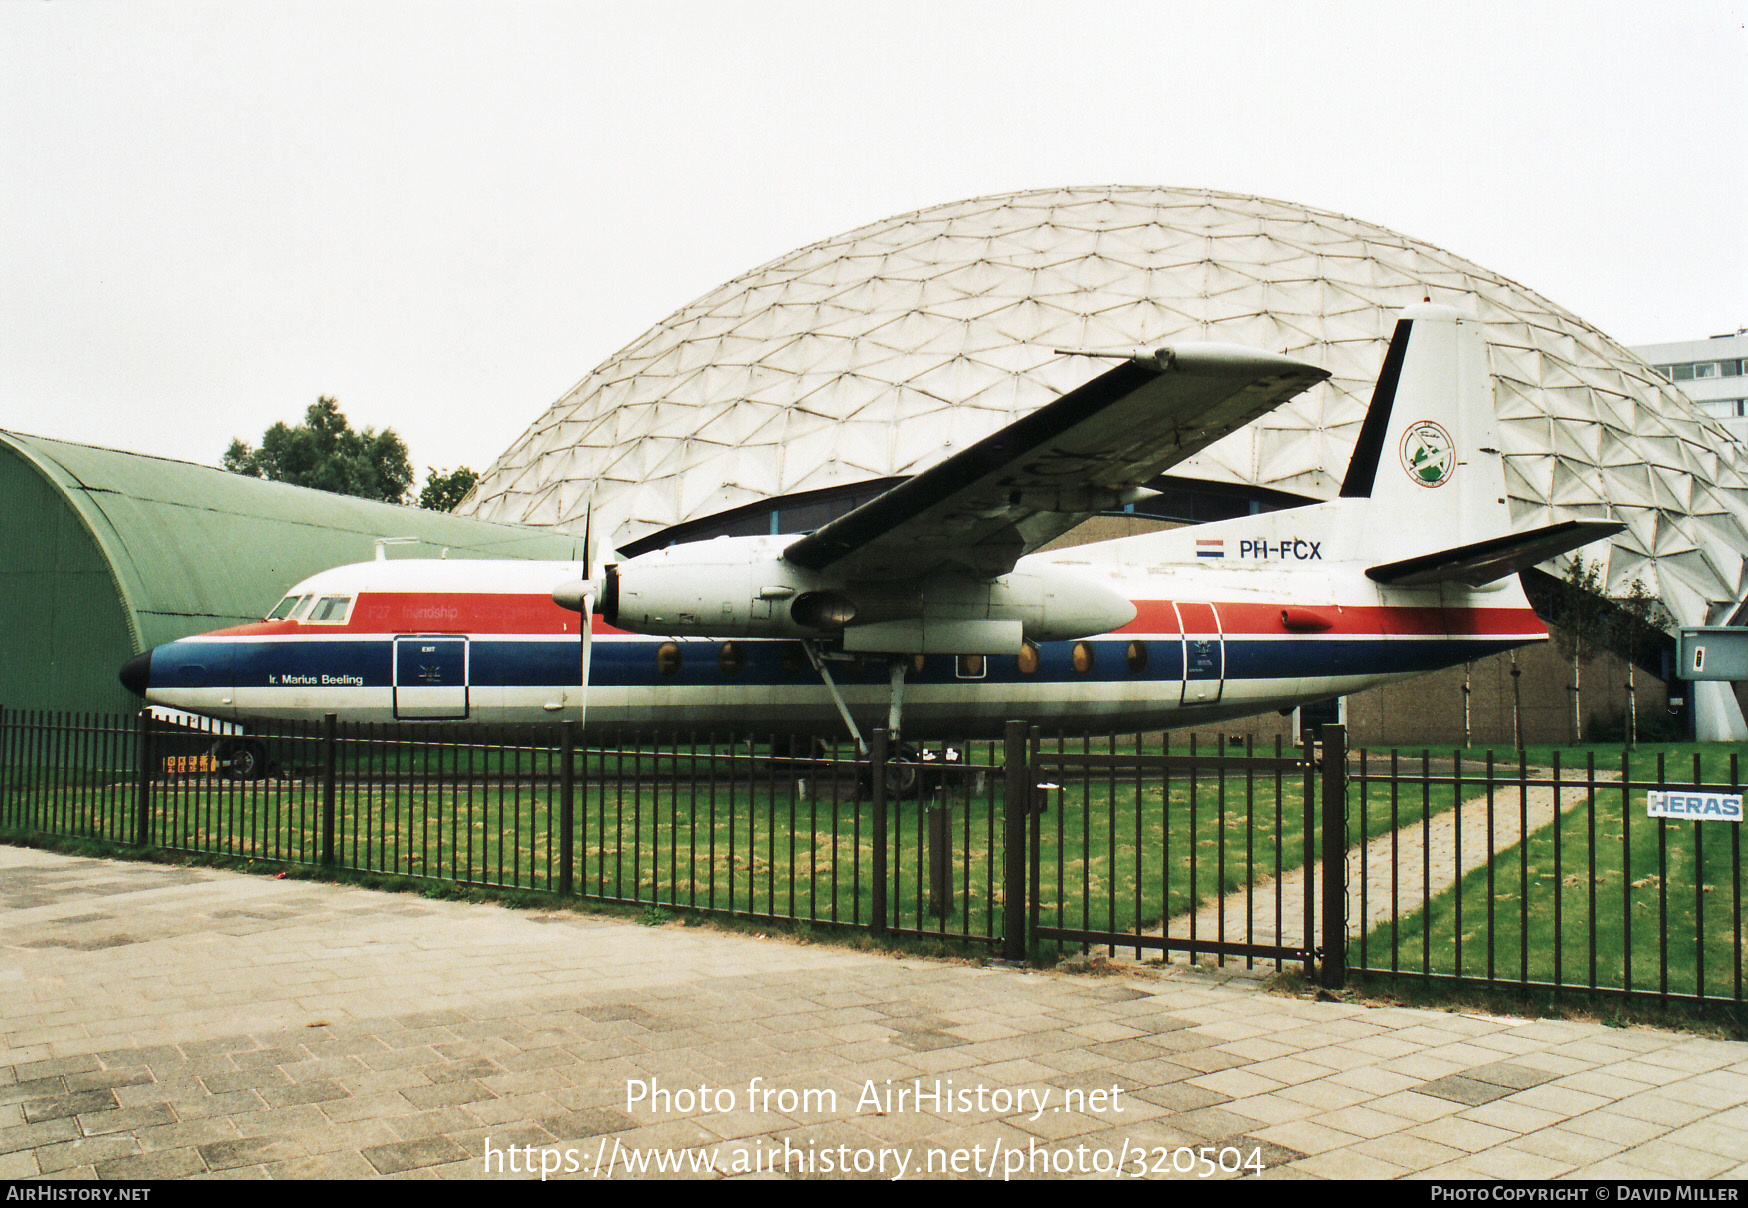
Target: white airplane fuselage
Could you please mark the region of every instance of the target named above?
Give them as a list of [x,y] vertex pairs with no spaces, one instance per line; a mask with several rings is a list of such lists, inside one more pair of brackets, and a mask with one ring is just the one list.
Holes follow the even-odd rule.
[[[1014,654],[907,656],[902,728],[907,737],[991,735],[1009,719],[1098,731],[1171,728],[1300,705],[1454,665],[1547,637],[1513,576],[1479,591],[1456,585],[1391,589],[1365,577],[1381,552],[1370,548],[1363,514],[1371,500],[1340,501],[1035,554],[1015,567],[1102,585],[1133,604],[1135,618],[1120,627],[1072,640],[1030,641]],[[310,597],[301,619],[267,620],[172,642],[147,653],[142,688],[147,702],[233,721],[315,720],[330,712],[358,722],[530,723],[577,719],[585,706],[579,614],[554,604],[551,591],[584,575],[578,563],[396,560],[337,567],[291,588],[290,597]],[[586,722],[589,732],[653,731],[842,733],[837,709],[796,639],[664,636],[619,631],[594,616]],[[844,699],[860,725],[882,725],[889,709],[891,656],[871,654],[827,661]],[[731,567],[781,552],[784,538],[723,538],[663,552]],[[324,622],[310,619],[327,600],[343,601]]]
[[[1524,595],[1516,572],[1619,531],[1620,524],[1591,516],[1520,530],[1510,515],[1483,326],[1448,306],[1410,306],[1398,323],[1338,498],[1325,503],[1045,552],[1038,549],[1082,516],[1114,505],[1138,480],[1210,438],[1202,423],[1230,425],[1327,374],[1281,357],[1212,345],[1167,351],[1112,370],[807,535],[729,538],[677,545],[606,567],[595,582],[580,563],[379,561],[329,570],[296,585],[273,619],[159,646],[129,662],[122,681],[152,703],[234,721],[313,720],[330,713],[363,722],[527,723],[584,718],[589,731],[842,733],[899,716],[906,737],[991,735],[1012,719],[1085,732],[1162,729],[1293,707],[1473,660],[1547,637]],[[602,616],[576,611],[597,596]]]

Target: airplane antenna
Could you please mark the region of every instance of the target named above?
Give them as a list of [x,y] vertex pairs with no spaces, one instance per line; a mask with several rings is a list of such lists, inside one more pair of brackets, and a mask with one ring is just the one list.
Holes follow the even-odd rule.
[[387,549],[388,545],[409,544],[418,544],[419,538],[411,536],[404,536],[400,537],[393,537],[379,538],[373,541],[375,561],[387,561]]

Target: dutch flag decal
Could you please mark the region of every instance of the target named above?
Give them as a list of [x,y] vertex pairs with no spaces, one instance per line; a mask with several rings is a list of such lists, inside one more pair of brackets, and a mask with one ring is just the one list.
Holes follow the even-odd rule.
[[1197,539],[1196,544],[1196,553],[1199,558],[1224,558],[1224,539]]

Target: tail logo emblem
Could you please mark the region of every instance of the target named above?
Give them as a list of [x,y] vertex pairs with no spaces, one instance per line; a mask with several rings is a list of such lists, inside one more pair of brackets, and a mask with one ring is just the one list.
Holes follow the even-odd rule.
[[1431,488],[1439,487],[1450,479],[1455,465],[1453,440],[1441,425],[1431,421],[1419,421],[1409,426],[1401,444],[1401,455],[1404,469],[1417,484]]

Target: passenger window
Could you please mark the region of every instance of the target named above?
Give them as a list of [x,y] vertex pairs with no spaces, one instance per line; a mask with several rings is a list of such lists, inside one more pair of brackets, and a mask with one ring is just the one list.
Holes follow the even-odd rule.
[[957,656],[956,665],[956,674],[959,679],[981,679],[985,677],[986,671],[986,661],[983,655],[977,654]]
[[666,678],[672,678],[678,675],[681,667],[681,653],[677,644],[671,642],[661,643],[656,652],[656,663],[659,673]]
[[1040,656],[1038,647],[1028,639],[1023,644],[1017,659],[1018,670],[1025,675],[1033,675],[1038,672],[1040,663]]
[[1075,671],[1080,674],[1088,674],[1092,671],[1094,664],[1094,650],[1087,642],[1076,642],[1072,652],[1072,664]]
[[738,676],[744,667],[745,659],[742,649],[738,643],[732,641],[723,644],[719,651],[719,667],[724,676],[732,678]]
[[351,601],[351,597],[339,596],[322,597],[308,615],[307,622],[313,624],[344,624]]
[[1142,642],[1135,641],[1128,644],[1126,655],[1127,664],[1130,671],[1135,674],[1145,673],[1149,662],[1147,645]]

